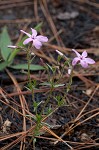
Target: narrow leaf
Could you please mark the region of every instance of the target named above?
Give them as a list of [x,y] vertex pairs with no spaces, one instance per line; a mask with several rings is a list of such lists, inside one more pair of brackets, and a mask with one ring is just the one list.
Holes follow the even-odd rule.
[[11,49],[6,46],[11,45],[11,40],[9,35],[7,31],[7,29],[8,28],[4,27],[0,37],[1,39],[0,40],[0,44],[1,54],[4,60],[6,61],[7,60],[9,56],[12,51]]
[[56,87],[61,87],[65,85],[66,84],[58,84],[53,86],[55,87],[58,88]]
[[15,49],[15,51],[14,49],[10,55],[9,54],[8,62],[14,61],[13,60],[17,54],[20,50],[21,49]]
[[44,22],[40,22],[34,29],[38,31],[40,30],[43,23]]
[[52,67],[48,64],[46,62],[46,64],[51,71],[53,71]]
[[[16,69],[21,69],[28,70],[28,64],[20,64],[11,66],[9,67]],[[30,70],[35,71],[40,70],[44,70],[44,67],[43,67],[39,65],[32,65],[31,63],[30,68]]]

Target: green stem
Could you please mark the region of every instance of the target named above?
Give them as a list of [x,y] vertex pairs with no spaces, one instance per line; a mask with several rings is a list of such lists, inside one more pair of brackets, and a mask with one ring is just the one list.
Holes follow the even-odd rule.
[[30,74],[30,70],[31,60],[30,47],[30,45],[27,50],[27,57],[28,69],[28,77],[30,88],[32,93],[32,97],[33,101],[35,101],[34,98],[34,88],[33,88],[31,79]]
[[28,75],[29,85],[31,85],[31,81],[30,72],[30,62],[31,58],[30,53],[30,47],[28,47],[27,52],[27,56],[28,68]]
[[51,87],[50,93],[46,101],[45,102],[40,114],[42,115],[44,112],[44,110],[46,106],[50,100],[51,94],[52,96],[53,87]]

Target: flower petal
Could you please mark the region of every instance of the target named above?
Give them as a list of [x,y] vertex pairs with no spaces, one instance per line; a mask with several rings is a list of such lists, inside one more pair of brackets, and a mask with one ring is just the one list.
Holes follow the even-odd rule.
[[9,45],[6,47],[14,49],[19,48],[16,46]]
[[38,41],[39,40],[41,42],[47,42],[48,40],[49,39],[45,36],[40,35],[36,37]]
[[32,32],[32,38],[37,36],[37,31],[36,30],[31,28]]
[[71,50],[74,51],[78,57],[82,56],[74,49]]
[[19,30],[28,36],[28,37],[32,37],[30,36],[32,35],[22,30]]
[[33,45],[34,45],[36,49],[40,49],[42,45],[42,43],[36,39],[34,40],[33,41]]
[[88,63],[84,60],[80,60],[80,63],[83,68],[87,68],[88,67]]
[[61,56],[65,55],[64,54],[57,50],[55,51]]
[[70,67],[68,70],[68,74],[70,75],[72,70]]
[[86,62],[89,64],[94,64],[95,62],[93,59],[89,58],[85,58]]
[[87,52],[85,50],[82,54],[82,55],[84,58],[87,57]]
[[28,38],[22,43],[25,45],[34,40],[32,38]]
[[75,57],[72,62],[72,65],[75,66],[78,62],[79,61],[81,60],[77,57]]

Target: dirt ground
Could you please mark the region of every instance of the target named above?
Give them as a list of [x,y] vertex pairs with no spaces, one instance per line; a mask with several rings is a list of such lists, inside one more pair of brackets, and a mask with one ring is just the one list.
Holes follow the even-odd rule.
[[[54,143],[58,139],[50,132],[52,131],[58,136],[64,135],[62,139],[72,146],[73,149],[78,150],[99,150],[99,1],[97,0],[53,0],[0,0],[0,33],[3,27],[7,26],[8,31],[14,46],[18,43],[22,37],[20,30],[30,31],[31,26],[33,28],[42,21],[43,23],[40,32],[41,34],[45,35],[49,38],[49,42],[42,47],[41,52],[37,51],[36,54],[35,64],[42,64],[38,61],[40,56],[43,60],[51,65],[55,64],[55,62],[57,55],[55,51],[57,49],[64,53],[68,57],[72,59],[74,57],[74,53],[70,50],[74,48],[80,52],[87,51],[89,56],[97,62],[95,64],[86,69],[81,68],[81,66],[75,68],[75,72],[73,76],[73,83],[70,91],[67,95],[65,100],[67,105],[61,107],[57,110],[47,119],[47,123],[53,126],[50,131],[45,132],[46,128],[43,132],[42,135],[37,137],[35,146],[35,150],[69,150],[68,146],[64,142],[60,142]],[[25,103],[23,107],[29,112],[33,114],[33,103],[31,93],[25,87],[27,83],[27,75],[21,71],[8,68],[0,72],[0,139],[0,149],[3,150],[9,149],[7,150],[30,150],[34,149],[32,139],[32,124],[30,120],[26,119],[25,124],[24,123],[22,114],[24,115],[21,102]],[[47,96],[48,88],[45,87],[41,87],[37,90],[35,90],[35,100],[38,102],[45,101]],[[39,84],[41,80],[43,81],[47,81],[47,75],[42,71],[31,71],[31,78],[36,79]],[[15,59],[13,63],[26,62],[26,53],[22,52],[19,52]],[[66,72],[63,79],[62,83],[66,84],[69,78]],[[56,102],[51,98],[50,104],[53,109],[56,105]],[[61,95],[65,93],[64,89],[60,88],[59,87],[58,91]],[[26,124],[26,130],[30,130],[30,133],[23,133]],[[20,96],[17,90],[18,85],[20,89]],[[54,91],[54,94],[57,94],[57,91]],[[76,118],[80,113],[80,117]],[[39,112],[41,109],[39,107]],[[58,75],[55,77],[58,78]]]

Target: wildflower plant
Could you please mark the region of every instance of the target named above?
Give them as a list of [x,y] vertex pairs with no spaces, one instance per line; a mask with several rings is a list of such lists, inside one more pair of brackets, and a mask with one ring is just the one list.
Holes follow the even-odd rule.
[[[87,68],[89,64],[94,64],[95,62],[94,60],[86,56],[88,55],[86,51],[85,51],[81,54],[80,54],[75,50],[74,49],[70,52],[75,52],[76,56],[72,61],[68,58],[61,52],[57,50],[56,49],[56,53],[58,53],[57,64],[57,66],[51,66],[47,63],[42,62],[44,66],[43,66],[48,74],[48,78],[47,82],[40,83],[41,86],[46,86],[50,88],[48,97],[47,98],[40,113],[38,111],[38,107],[42,104],[41,102],[39,103],[35,101],[34,94],[34,89],[37,83],[36,82],[31,80],[30,71],[31,59],[33,59],[31,53],[31,48],[33,47],[39,50],[42,47],[43,43],[48,42],[48,38],[45,36],[41,35],[37,35],[37,31],[35,29],[31,28],[32,33],[31,34],[25,31],[21,30],[20,31],[28,36],[27,37],[23,42],[23,45],[28,45],[28,47],[10,46],[9,46],[10,48],[25,49],[25,50],[27,54],[27,58],[28,70],[27,75],[28,73],[29,86],[32,94],[33,104],[34,108],[35,116],[33,119],[36,123],[36,127],[34,133],[35,134],[34,137],[39,134],[40,134],[40,128],[41,130],[43,123],[44,125],[43,119],[43,115],[49,116],[50,115],[56,110],[60,107],[66,104],[64,100],[66,95],[69,91],[71,87],[72,81],[73,71],[76,65],[79,64],[84,68]],[[66,89],[64,97],[58,94],[55,95],[55,93],[53,94],[54,89],[58,88],[61,87],[62,87]],[[45,109],[48,104],[50,100],[50,99],[54,99],[57,103],[57,107],[53,109],[52,110],[49,106],[47,112],[45,110],[47,109]],[[64,72],[65,70],[65,66],[67,69],[67,73],[69,77],[69,82],[65,84],[61,83],[60,82],[63,77]],[[59,79],[55,79],[55,74],[56,76],[58,72],[60,72],[60,76]],[[63,65],[61,68],[60,63],[62,59],[65,60]],[[32,51],[32,54],[34,54],[36,52]],[[68,145],[71,149],[71,146],[67,144],[67,147]],[[41,58],[40,59],[41,61]]]

